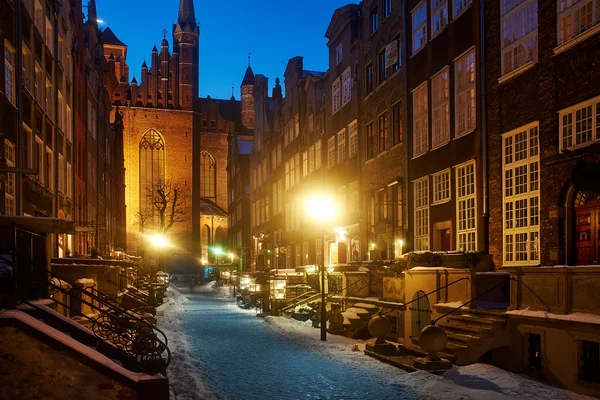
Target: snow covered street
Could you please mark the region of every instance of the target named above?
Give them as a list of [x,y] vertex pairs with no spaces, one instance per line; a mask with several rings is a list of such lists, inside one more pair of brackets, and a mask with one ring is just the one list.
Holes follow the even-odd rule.
[[173,357],[167,374],[179,399],[238,399],[242,400],[297,399],[378,399],[484,399],[488,400],[512,398],[527,399],[588,399],[573,393],[548,386],[521,375],[513,374],[491,366],[480,364],[455,368],[438,377],[421,371],[410,374],[364,355],[365,342],[328,334],[328,342],[321,342],[319,329],[312,328],[309,322],[301,322],[281,317],[257,317],[255,310],[243,310],[237,307],[232,296],[231,287],[217,287],[214,282],[203,287],[175,289],[171,286],[164,305],[159,308],[158,325],[167,334]]

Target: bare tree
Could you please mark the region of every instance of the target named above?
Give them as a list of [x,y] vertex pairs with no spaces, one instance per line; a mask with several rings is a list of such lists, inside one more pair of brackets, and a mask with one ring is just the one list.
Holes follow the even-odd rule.
[[136,218],[138,222],[139,232],[143,233],[146,229],[149,222],[151,222],[152,214],[150,213],[145,213],[139,210],[136,214]]
[[180,199],[181,191],[177,185],[173,185],[169,182],[165,182],[160,184],[152,190],[149,189],[148,195],[155,209],[158,213],[159,221],[158,228],[161,233],[166,233],[175,223],[184,221],[185,206]]

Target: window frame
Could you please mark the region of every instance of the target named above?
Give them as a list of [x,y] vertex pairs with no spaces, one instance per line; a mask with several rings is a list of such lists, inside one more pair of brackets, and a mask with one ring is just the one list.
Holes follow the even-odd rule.
[[[429,175],[425,176],[413,181],[414,216],[414,230],[413,234],[415,251],[424,251],[430,249],[430,220],[429,189]],[[419,222],[425,222],[420,225]]]
[[390,16],[393,11],[393,0],[384,0],[383,4],[384,14],[384,20]]
[[[436,0],[432,0],[431,4],[431,37],[433,38],[447,27],[450,21],[448,14],[448,0]],[[445,22],[440,24],[440,26],[436,28],[435,19],[437,14],[442,14],[445,9]],[[435,2],[437,1],[437,5]]]
[[359,142],[358,131],[358,121],[354,120],[348,125],[349,137],[349,158],[352,158],[358,155]]
[[[453,14],[453,19],[457,18],[465,12],[472,4],[473,0],[452,0],[453,2],[452,12]],[[456,10],[458,5],[462,6],[461,7],[460,10]]]
[[378,116],[378,153],[381,153],[387,150],[388,127],[387,118],[387,110]]
[[375,7],[370,10],[369,16],[370,26],[370,34],[374,33],[378,30],[379,26],[379,18],[378,9],[379,8]]
[[403,127],[402,106],[402,102],[398,101],[392,105],[391,110],[391,114],[392,124],[391,128],[392,143],[392,147],[399,144],[403,141]]
[[[413,9],[411,12],[412,42],[412,54],[414,55],[420,51],[421,49],[425,47],[428,41],[427,18],[427,1],[424,0],[415,7]],[[424,7],[423,16],[423,20],[419,24],[415,26],[415,17],[417,12],[421,12],[421,7]],[[419,47],[416,46],[416,35],[421,32],[422,36],[419,39]]]
[[[516,74],[531,65],[537,64],[538,56],[538,43],[539,45],[538,30],[539,25],[538,16],[538,4],[537,0],[525,0],[520,4],[508,10],[503,2],[499,3],[500,9],[501,22],[500,29],[501,55],[501,77],[512,74]],[[510,32],[509,36],[514,36],[515,29],[513,23],[515,20],[510,18],[515,17],[518,13],[525,10],[527,15],[523,18],[525,21],[525,30],[527,29],[529,18],[529,14],[526,8],[531,4],[535,4],[535,14],[532,21],[535,21],[535,27],[510,43],[505,43],[506,32]],[[535,38],[535,42],[531,49],[533,55],[532,59],[528,59],[526,54],[524,63],[520,64],[515,59],[514,53],[510,55],[511,65],[507,67],[506,55],[510,54],[515,49],[524,47],[523,44],[527,43],[531,38]],[[507,24],[510,24],[510,29],[507,29]]]
[[336,65],[339,65],[342,61],[343,52],[343,48],[342,43],[341,43],[336,46]]
[[[574,150],[589,146],[589,145],[600,142],[600,95],[592,98],[569,107],[559,111],[558,113],[559,121],[559,151],[562,153],[569,150]],[[577,145],[577,134],[576,130],[578,125],[583,127],[583,124],[577,122],[577,113],[591,106],[591,113],[589,117],[591,120],[591,124],[590,131],[591,139],[583,141]],[[567,125],[570,126],[571,134],[568,136],[574,144],[565,146],[565,127],[565,117],[567,117],[570,116],[570,123]]]
[[[477,175],[476,160],[471,160],[455,166],[455,185],[456,199],[456,249],[462,251],[477,251],[477,232],[478,228],[477,219]],[[470,185],[467,180],[464,186],[464,195],[463,192],[463,187],[461,184],[461,178],[463,177],[460,172],[463,168],[467,172],[468,167],[472,167],[472,192],[468,191]],[[469,243],[469,235],[473,234],[473,247],[464,248],[462,243]],[[461,204],[467,205],[464,209],[466,211],[465,218],[461,218]],[[464,219],[466,227],[462,228],[461,223]],[[473,226],[468,225],[469,220],[472,220]],[[468,176],[466,173],[464,176],[466,181]],[[472,210],[472,214],[469,216],[469,210]],[[461,240],[464,235],[465,241]]]
[[342,74],[342,95],[341,107],[343,107],[351,101],[352,95],[352,78],[351,69],[349,66]]
[[[475,47],[473,46],[468,50],[454,60],[454,96],[455,138],[465,136],[474,131],[477,125],[477,66]],[[464,128],[459,128],[460,124],[460,115],[461,111],[459,101],[461,95],[468,95],[472,89],[472,97],[466,97],[471,100],[472,119],[465,118],[465,121],[470,121],[470,124],[466,122]],[[472,78],[469,82],[469,74],[465,67],[468,59],[472,55],[473,70]],[[466,84],[461,86],[459,81],[461,80],[459,66],[464,60],[465,64],[462,71],[466,71],[464,76]],[[464,110],[468,110],[468,104]]]
[[[559,46],[566,45],[580,37],[593,29],[598,30],[600,23],[600,0],[586,0],[577,2],[562,10],[561,9],[562,5],[560,4],[565,2],[565,0],[557,0],[557,45]],[[585,27],[582,31],[577,32],[576,24],[573,22],[576,21],[576,14],[582,9],[591,4],[591,14],[590,12],[591,23],[589,27]],[[561,25],[562,21],[565,17],[570,17],[571,22],[570,26],[572,29],[570,38],[562,39],[562,29]]]
[[367,96],[371,93],[373,92],[373,88],[374,68],[372,60],[371,62],[370,62],[366,65],[365,70],[365,96]]
[[[429,127],[428,104],[428,81],[426,80],[418,86],[412,91],[413,111],[413,159],[429,152]],[[419,101],[424,104],[421,108],[417,106]],[[424,93],[424,99],[419,97]],[[421,128],[417,128],[419,122]],[[423,127],[425,122],[425,129]]]
[[452,194],[451,175],[451,169],[447,168],[443,170],[432,174],[432,181],[433,197],[431,205],[438,205],[448,203],[451,199]]
[[366,124],[365,136],[366,138],[366,160],[369,160],[375,157],[375,142],[374,129],[373,125],[374,125],[373,121],[372,121]]
[[11,104],[16,106],[16,79],[15,75],[16,53],[14,46],[6,39],[4,41],[4,75],[5,81],[4,94],[7,99]]
[[[432,89],[432,150],[444,146],[450,142],[450,114],[449,91],[449,81],[450,77],[449,72],[449,66],[444,66],[440,71],[430,78]],[[441,120],[438,133],[437,119]],[[440,96],[438,100],[438,85],[440,85]],[[439,118],[436,117],[438,111],[442,114]],[[444,86],[443,78],[445,74],[445,84]]]
[[337,133],[337,163],[340,164],[344,163],[348,157],[347,156],[346,132],[346,131],[345,127]]
[[336,114],[341,108],[341,80],[339,76],[333,83],[331,87],[332,89],[332,115]]
[[328,148],[328,164],[327,162],[328,169],[330,169],[334,168],[337,164],[337,154],[336,139],[336,135],[332,135],[328,140],[327,142]]

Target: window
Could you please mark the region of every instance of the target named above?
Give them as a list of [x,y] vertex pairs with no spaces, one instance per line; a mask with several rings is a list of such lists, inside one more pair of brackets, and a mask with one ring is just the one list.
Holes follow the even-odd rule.
[[23,75],[22,76],[23,83],[30,93],[33,93],[33,88],[35,80],[34,79],[34,72],[35,68],[33,64],[33,57],[30,50],[27,46],[25,41],[23,41],[22,46]]
[[300,127],[299,114],[295,114],[294,117],[294,138],[296,138],[299,136],[300,132]]
[[66,192],[65,179],[65,160],[63,155],[59,153],[58,160],[58,191],[63,194],[67,193]]
[[[140,194],[140,212],[152,215],[154,215],[154,207],[151,196],[148,196],[149,192],[154,193],[165,181],[165,147],[163,137],[156,131],[152,129],[144,134],[140,141],[139,149],[140,163]],[[91,158],[90,153],[87,157]],[[91,169],[90,165],[87,170]]]
[[600,23],[600,0],[586,0],[582,1],[570,0],[558,0],[559,9],[558,24],[558,44],[560,45],[565,43]]
[[401,67],[401,45],[400,36],[396,36],[385,48],[385,63],[386,77],[390,76]]
[[348,128],[349,130],[349,157],[351,158],[357,155],[358,153],[358,125],[356,120],[350,124]]
[[457,248],[461,251],[475,251],[477,246],[476,237],[476,193],[475,170],[475,161],[471,161],[456,167],[456,187],[457,209]]
[[386,62],[386,54],[385,50],[381,51],[378,55],[378,68],[379,66],[378,74],[379,84],[383,83],[387,77]]
[[448,23],[448,17],[447,0],[432,0],[432,33],[432,37],[438,32],[445,27]]
[[340,42],[336,48],[336,65],[340,63],[342,60],[342,45]]
[[33,168],[38,170],[37,181],[43,185],[44,185],[44,176],[45,178],[44,171],[44,146],[42,140],[36,135],[36,140],[34,148],[34,164]]
[[308,174],[312,173],[314,169],[315,157],[315,146],[313,145],[311,145],[308,150]]
[[393,0],[384,0],[384,18],[386,18],[390,15],[391,15],[393,9],[393,5],[392,4]]
[[403,126],[401,110],[401,103],[398,102],[392,106],[392,145],[395,145],[399,143],[403,140]]
[[315,170],[318,170],[321,166],[322,153],[321,148],[321,140],[318,140],[315,144]]
[[503,217],[504,251],[504,264],[533,265],[539,264],[539,201],[540,197],[539,180],[540,167],[539,156],[539,140],[538,123],[536,122],[507,133],[503,134],[503,171],[504,175],[503,196],[504,213]]
[[462,136],[470,132],[475,129],[476,120],[475,93],[475,51],[471,50],[455,62],[455,78],[456,94],[455,119],[456,123],[455,132],[456,137]]
[[[16,213],[15,203],[16,189],[16,182],[14,173],[7,173],[5,183],[5,208],[4,213],[7,215],[15,215]],[[4,155],[6,162],[6,167],[15,167],[16,156],[15,155],[15,145],[9,141],[5,139],[4,146]]]
[[429,250],[429,202],[428,177],[424,177],[413,182],[414,198],[415,205],[414,212],[414,223],[415,225],[414,238],[415,251]]
[[366,91],[365,95],[366,95],[370,94],[373,90],[373,76],[374,70],[373,63],[369,63],[365,69],[365,74],[366,80],[365,91]]
[[518,69],[528,63],[537,61],[537,42],[538,12],[537,0],[515,1],[517,0],[502,0],[502,7],[501,39],[502,49],[502,74],[504,75]]
[[432,175],[433,193],[433,204],[439,204],[444,203],[449,201],[451,196],[450,191],[450,168],[440,172]]
[[375,9],[371,10],[370,17],[370,32],[373,33],[378,29],[379,25],[378,12],[377,8],[373,8]]
[[373,123],[369,123],[366,127],[366,141],[367,139],[366,148],[366,153],[367,151],[366,158],[367,160],[373,158],[375,154],[375,145],[374,140],[375,140],[373,128]]
[[347,130],[343,129],[337,134],[338,156],[338,164],[342,164],[346,159],[347,148],[346,143],[346,131]]
[[413,54],[420,50],[427,42],[427,25],[426,27],[427,13],[426,2],[423,2],[420,6],[416,7],[412,12],[413,42]]
[[334,81],[334,82],[332,86],[332,114],[335,114],[341,107],[341,85],[340,78],[339,78]]
[[308,151],[306,151],[302,153],[302,176],[305,177],[308,175]]
[[582,340],[580,343],[580,351],[579,376],[581,380],[600,383],[600,343],[596,342]]
[[433,149],[449,142],[450,137],[449,116],[449,96],[448,73],[448,67],[446,67],[432,78],[432,120],[433,126],[432,145]]
[[72,189],[72,181],[73,183],[72,176],[72,166],[71,164],[67,162],[66,165],[66,194],[67,198],[72,198],[73,194]]
[[290,188],[290,166],[289,161],[285,163],[285,188],[286,190]]
[[386,220],[388,216],[387,207],[387,193],[385,189],[383,189],[376,192],[376,217],[377,221]]
[[351,100],[352,86],[352,79],[351,70],[349,67],[342,75],[342,106],[346,105]]
[[5,95],[8,100],[14,105],[16,101],[15,92],[15,53],[14,49],[10,43],[6,39],[4,42],[4,67],[5,89]]
[[560,132],[560,150],[582,147],[586,146],[595,142],[600,141],[600,96],[563,110],[559,112]]
[[[470,5],[472,2],[472,0],[453,0],[454,2],[454,15],[455,17],[465,10],[469,4]],[[523,0],[521,0],[502,0],[505,2],[519,2]]]
[[387,138],[387,117],[385,112],[384,114],[380,115],[378,119],[378,123],[379,133],[378,137],[379,139],[379,153],[380,153],[386,150]]
[[414,134],[413,157],[416,157],[427,152],[428,150],[428,137],[429,133],[428,128],[428,115],[427,92],[427,82],[425,82],[413,91],[413,126]]
[[52,150],[48,147],[46,147],[44,163],[45,163],[44,171],[45,175],[44,180],[47,189],[54,191],[54,184],[53,165],[54,167],[53,160],[53,154]]
[[336,147],[335,136],[332,136],[328,141],[328,168],[333,168],[336,164]]

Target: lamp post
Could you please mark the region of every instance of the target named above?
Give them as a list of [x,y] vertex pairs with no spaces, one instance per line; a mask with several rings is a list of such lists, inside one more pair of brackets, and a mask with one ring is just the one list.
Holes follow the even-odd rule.
[[307,205],[308,210],[313,219],[322,229],[322,241],[320,275],[321,273],[321,319],[320,323],[321,337],[322,342],[327,340],[326,319],[326,308],[325,285],[325,234],[328,227],[328,223],[336,216],[336,210],[333,201],[329,198],[321,197],[323,198],[313,198],[308,200]]
[[158,254],[157,259],[158,268],[160,271],[162,266],[161,263],[161,257],[162,249],[167,247],[171,245],[166,239],[163,235],[157,234],[153,235],[147,235],[146,237],[149,241],[151,245],[155,248]]

